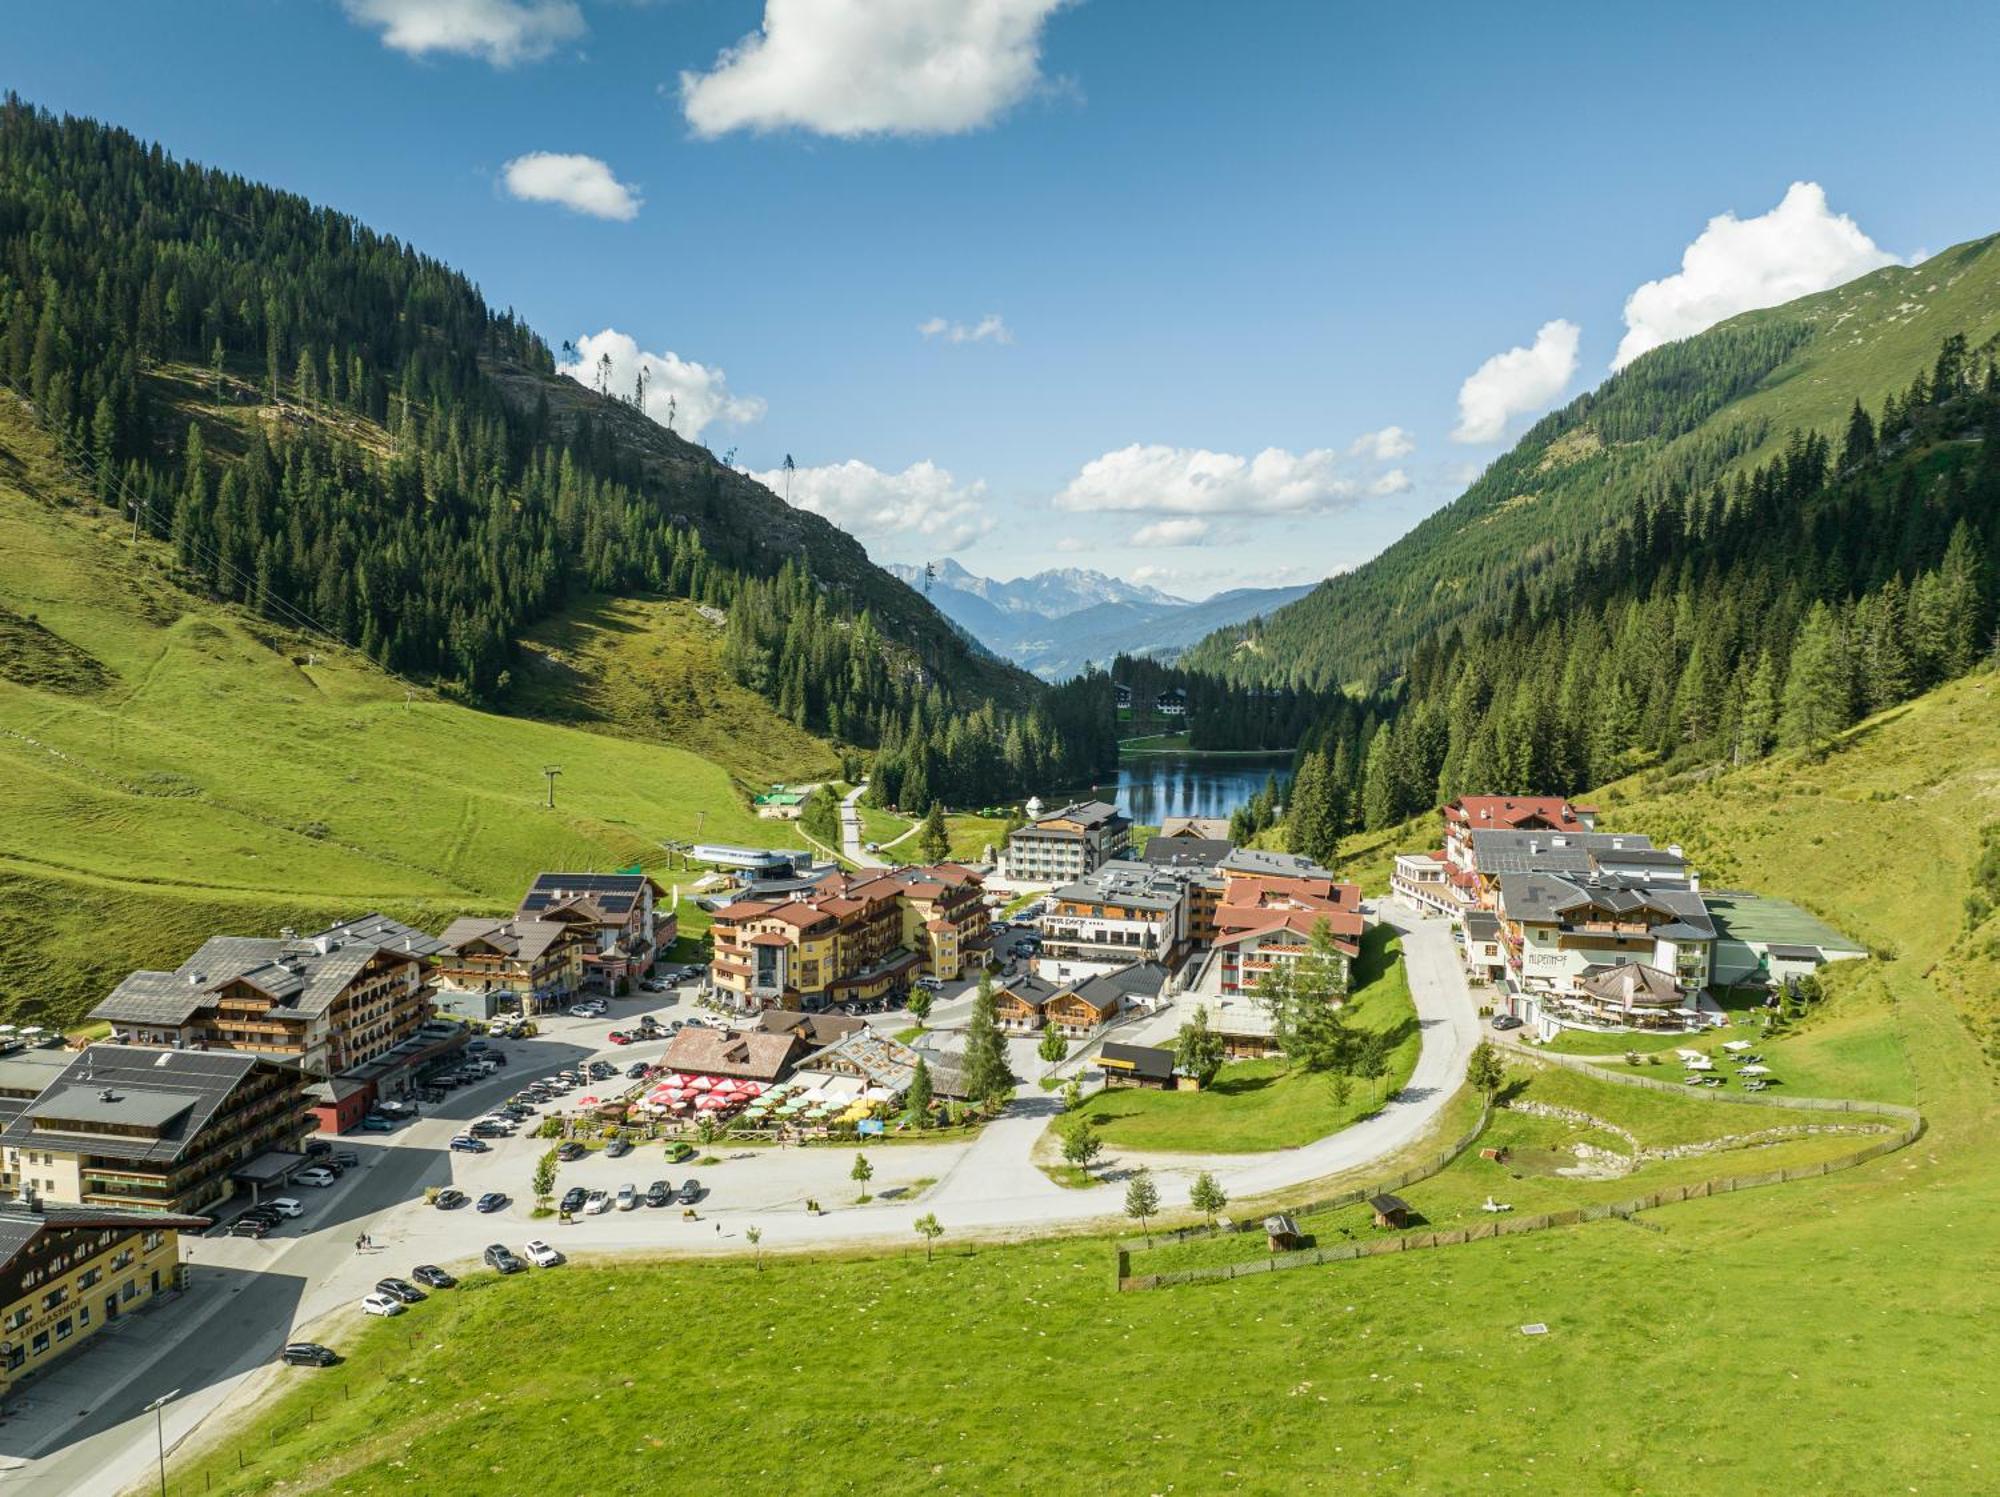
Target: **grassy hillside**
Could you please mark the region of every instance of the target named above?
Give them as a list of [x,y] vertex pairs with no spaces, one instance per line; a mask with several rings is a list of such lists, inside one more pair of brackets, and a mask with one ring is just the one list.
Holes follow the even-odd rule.
[[1330,685],[1370,682],[1397,673],[1412,647],[1442,627],[1509,607],[1517,584],[1558,591],[1611,520],[1630,514],[1641,498],[1670,489],[1696,490],[1778,455],[1795,428],[1838,436],[1857,397],[1872,410],[1930,368],[1945,335],[1962,332],[1975,349],[2000,335],[2000,235],[1955,247],[1915,267],[1889,267],[1840,288],[1728,321],[1694,338],[1655,350],[1534,427],[1451,504],[1426,519],[1374,559],[1250,628],[1220,630],[1190,652],[1185,664],[1241,680]]
[[[401,1492],[412,1470],[464,1494],[503,1493],[587,1447],[598,1455],[578,1490],[615,1491],[658,1483],[674,1450],[703,1449],[702,1466],[672,1468],[679,1490],[723,1493],[770,1467],[772,1443],[865,1449],[869,1492],[982,1492],[1021,1486],[1024,1458],[1044,1491],[1147,1491],[1734,1494],[1765,1486],[1837,1494],[1986,1490],[2000,1453],[1986,1380],[2000,1298],[2000,1179],[1993,1074],[1969,1029],[2000,984],[2000,926],[1964,929],[1965,850],[1979,826],[2000,817],[1999,681],[1967,679],[1855,731],[1823,762],[1783,759],[1702,785],[1615,786],[1615,822],[1684,837],[1712,869],[1802,903],[1882,947],[1883,957],[1837,968],[1826,1009],[1765,1049],[1793,1086],[1915,1102],[1931,1127],[1915,1147],[1834,1177],[1679,1204],[1624,1221],[1184,1289],[1117,1295],[1103,1241],[978,1247],[946,1234],[943,1254],[723,1263],[600,1264],[502,1282],[487,1273],[416,1310],[424,1335],[346,1315],[324,1330],[352,1359],[334,1373],[282,1380],[245,1426],[180,1461],[181,1482],[220,1493]],[[842,1344],[840,1377],[877,1391],[868,1401],[787,1400],[746,1422],[746,1392],[823,1368],[828,1324],[868,1328]],[[1565,1105],[1625,1107],[1570,1078],[1550,1078]],[[1512,1119],[1522,1150],[1555,1147],[1569,1131]],[[1648,1141],[1698,1136],[1663,1116],[1633,1130]],[[475,1368],[454,1350],[475,1340],[491,1354]],[[822,1471],[808,1487],[842,1488]]]
[[[659,840],[703,835],[770,845],[785,840],[783,826],[754,819],[724,768],[685,750],[476,711],[410,693],[363,660],[182,592],[167,579],[165,546],[147,540],[134,550],[127,529],[73,497],[47,445],[10,402],[0,401],[0,856],[0,1012],[73,1018],[134,965],[172,965],[214,930],[267,931],[380,908],[435,925],[459,912],[508,908],[536,869],[660,863]],[[561,765],[556,811],[543,810],[546,764]]]
[[720,764],[752,786],[829,777],[840,768],[832,747],[778,715],[764,699],[740,685],[722,662],[722,628],[686,600],[618,598],[597,595],[530,629],[521,640],[520,658],[503,705],[508,711],[647,742],[670,744]]

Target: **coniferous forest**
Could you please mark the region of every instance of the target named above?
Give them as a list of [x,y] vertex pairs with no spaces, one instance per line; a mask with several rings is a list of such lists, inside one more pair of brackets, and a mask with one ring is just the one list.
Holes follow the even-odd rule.
[[558,377],[547,343],[455,271],[343,215],[238,177],[179,162],[123,131],[40,112],[9,95],[0,119],[0,376],[62,443],[104,504],[171,545],[183,580],[290,628],[333,636],[394,671],[476,704],[505,700],[518,632],[585,593],[656,593],[725,609],[730,668],[800,726],[917,764],[918,788],[961,801],[1002,799],[1100,771],[1116,753],[1111,721],[1092,719],[1088,690],[1049,692],[1023,673],[977,655],[925,602],[867,562],[858,545],[609,398]]
[[1996,553],[2000,553],[2000,373],[1993,346],[1970,350],[1962,334],[1945,337],[1932,367],[1873,413],[1857,402],[1839,433],[1795,432],[1780,457],[1720,482],[1648,495],[1590,545],[1585,561],[1561,587],[1517,585],[1509,608],[1476,625],[1450,628],[1417,643],[1399,682],[1325,718],[1302,743],[1286,802],[1291,847],[1327,858],[1346,831],[1386,826],[1465,793],[1574,793],[1651,762],[1744,762],[1783,747],[1817,751],[1852,722],[1972,669],[1996,647]]

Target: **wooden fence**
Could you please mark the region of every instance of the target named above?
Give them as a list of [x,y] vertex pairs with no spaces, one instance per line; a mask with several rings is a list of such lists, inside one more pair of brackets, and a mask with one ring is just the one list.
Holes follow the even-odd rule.
[[[1924,1133],[1925,1121],[1916,1109],[1886,1102],[1717,1093],[1704,1090],[1693,1094],[1710,1103],[1773,1106],[1798,1111],[1864,1113],[1897,1119],[1901,1126],[1848,1154],[1811,1164],[1667,1187],[1639,1197],[1522,1217],[1498,1217],[1453,1230],[1408,1233],[1373,1240],[1273,1254],[1237,1262],[1148,1275],[1130,1275],[1130,1252],[1142,1242],[1129,1238],[1117,1244],[1118,1289],[1126,1291],[1157,1289],[1519,1235],[1618,1217],[1624,1219],[1666,1205],[1832,1174],[1880,1158],[1910,1145]],[[1438,1173],[1467,1149],[1483,1130],[1490,1114],[1483,1112],[1478,1127],[1436,1159],[1381,1184],[1289,1209],[1300,1216],[1359,1203],[1379,1191],[1391,1191]],[[1528,1060],[1584,1071],[1607,1081],[1689,1096],[1686,1086],[1621,1072],[1579,1057],[1535,1053]],[[1262,1230],[1261,1220],[1155,1235],[1155,1241],[1179,1241],[1213,1232]]]

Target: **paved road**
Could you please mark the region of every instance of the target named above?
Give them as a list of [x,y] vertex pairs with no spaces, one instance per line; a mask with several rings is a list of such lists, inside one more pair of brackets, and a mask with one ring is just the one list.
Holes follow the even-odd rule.
[[843,799],[840,806],[842,855],[858,867],[883,868],[891,866],[888,861],[867,851],[865,847],[859,810],[859,801],[866,788],[865,782],[852,789]]
[[[325,1192],[300,1191],[310,1214],[269,1240],[204,1239],[194,1245],[196,1292],[150,1317],[150,1340],[84,1353],[77,1392],[44,1381],[40,1404],[0,1428],[0,1488],[51,1494],[116,1492],[146,1477],[154,1458],[154,1426],[139,1410],[160,1392],[182,1388],[165,1421],[170,1446],[226,1404],[292,1372],[269,1362],[282,1341],[300,1333],[338,1339],[352,1328],[356,1300],[383,1274],[406,1275],[416,1263],[469,1264],[489,1242],[521,1243],[540,1235],[571,1254],[742,1253],[744,1227],[759,1226],[766,1249],[912,1243],[914,1219],[933,1212],[952,1235],[1025,1235],[1123,1219],[1118,1191],[1061,1189],[1034,1165],[1033,1154],[1057,1103],[1032,1083],[971,1142],[889,1145],[872,1150],[874,1202],[855,1205],[850,1148],[737,1148],[698,1173],[708,1192],[692,1222],[677,1208],[612,1212],[567,1226],[529,1220],[525,1196],[534,1158],[548,1145],[525,1137],[504,1141],[488,1155],[453,1155],[443,1147],[459,1125],[536,1075],[596,1053],[623,1064],[655,1056],[661,1045],[609,1048],[603,1036],[641,1011],[672,1010],[673,1002],[622,1000],[607,1021],[556,1020],[537,1040],[506,1045],[512,1064],[489,1082],[452,1095],[441,1116],[427,1116],[388,1138],[351,1141],[370,1163]],[[1302,1148],[1255,1155],[1154,1156],[1122,1151],[1108,1164],[1153,1166],[1173,1202],[1196,1170],[1209,1169],[1239,1200],[1365,1166],[1420,1137],[1458,1086],[1480,1032],[1447,923],[1392,904],[1384,915],[1401,930],[1424,1045],[1411,1081],[1372,1118]],[[562,1170],[561,1188],[685,1179],[686,1168],[666,1165],[655,1148],[619,1160],[594,1157]],[[517,1198],[503,1213],[439,1212],[421,1204],[423,1186],[447,1182],[469,1192],[503,1189]],[[358,1232],[368,1231],[383,1250],[358,1256],[352,1244]],[[809,1196],[827,1208],[821,1216],[802,1209]]]

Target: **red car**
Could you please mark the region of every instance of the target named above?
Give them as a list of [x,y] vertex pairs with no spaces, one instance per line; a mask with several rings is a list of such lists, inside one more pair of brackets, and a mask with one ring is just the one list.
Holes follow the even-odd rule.
[[609,1043],[616,1045],[626,1045],[632,1042],[634,1036],[624,1031],[611,1031],[608,1036]]

